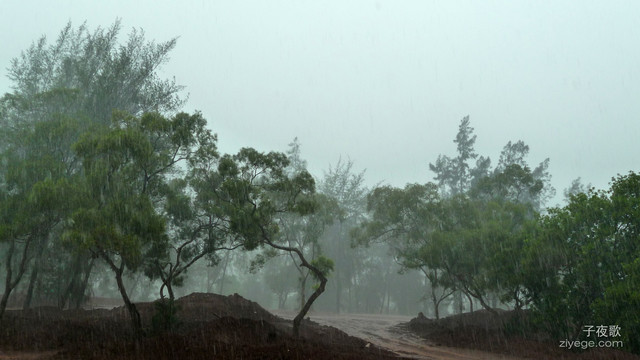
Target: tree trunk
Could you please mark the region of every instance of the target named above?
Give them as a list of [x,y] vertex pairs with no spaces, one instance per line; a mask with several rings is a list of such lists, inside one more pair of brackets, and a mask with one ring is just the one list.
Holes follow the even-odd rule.
[[42,261],[43,253],[44,255],[44,250],[47,245],[49,237],[47,237],[43,243],[41,243],[38,249],[35,261],[30,278],[27,293],[23,305],[23,310],[29,309],[31,305],[35,284],[38,279],[39,268]]
[[84,271],[84,277],[80,285],[72,294],[75,301],[75,309],[80,309],[85,299],[85,294],[93,267],[94,263],[94,258],[92,258],[89,263],[89,264],[85,266]]
[[306,283],[308,275],[308,272],[307,274],[303,276],[304,272],[305,271],[301,271],[300,285],[299,302],[299,309],[303,308],[306,302],[306,292],[305,294],[306,288]]
[[62,294],[59,299],[58,306],[61,310],[67,307],[67,303],[75,300],[74,295],[77,291],[79,279],[81,275],[82,269],[82,255],[79,253],[77,253],[74,258],[70,276],[69,282],[67,286]]
[[462,314],[464,309],[463,306],[461,290],[456,290],[454,294],[454,305],[456,308],[457,314]]
[[485,302],[484,298],[481,294],[481,293],[476,291],[475,293],[471,291],[467,289],[466,288],[465,293],[469,299],[471,305],[471,296],[472,296],[477,299],[480,303],[482,307],[491,313],[496,316],[499,316],[499,313],[493,308],[488,304]]
[[382,302],[379,313],[382,314],[384,310],[385,304],[385,299],[387,299],[389,291],[389,278],[390,268],[387,268],[387,269],[384,276],[384,281],[385,285],[383,294],[382,298]]
[[22,256],[15,279],[13,279],[12,259],[15,248],[15,239],[11,239],[11,244],[7,253],[5,267],[6,273],[4,293],[0,302],[0,323],[1,323],[8,301],[10,295],[13,290],[17,286],[26,270],[26,266],[28,261],[28,254],[29,246],[33,238],[29,237],[22,252]]
[[23,310],[26,310],[30,308],[33,296],[33,294],[38,273],[38,265],[39,261],[36,261],[36,263],[33,268],[30,277],[28,288],[23,304]]
[[306,262],[300,252],[299,255],[308,268],[313,271],[320,280],[320,284],[316,290],[312,294],[309,298],[293,321],[293,333],[295,337],[299,337],[299,331],[300,323],[311,307],[314,301],[324,292],[327,281],[327,279],[318,269],[311,265]]
[[387,290],[387,297],[386,314],[388,315],[390,311],[390,299],[391,295],[389,290]]
[[482,296],[477,296],[476,298],[478,299],[482,307],[491,313],[496,316],[499,316],[499,313],[493,308],[488,304],[485,302]]
[[431,287],[432,302],[433,302],[435,318],[437,319],[441,318],[439,316],[439,303],[440,303],[437,298],[435,293],[435,289],[433,285]]
[[125,286],[122,279],[122,270],[116,272],[116,279],[119,291],[125,304],[125,306],[129,313],[131,319],[131,323],[134,331],[134,335],[137,339],[141,338],[142,334],[142,328],[140,315],[134,303],[131,302],[126,291]]
[[224,284],[226,276],[226,273],[230,255],[230,251],[229,253],[228,251],[225,257],[225,263],[223,268],[223,272],[220,280],[220,284],[218,293],[221,294],[223,293]]
[[473,301],[471,295],[467,292],[465,292],[465,294],[468,300],[469,304],[469,311],[471,314],[474,310],[473,309]]
[[5,291],[0,301],[0,324],[2,323],[2,319],[7,305],[8,299],[10,295],[11,290],[10,289]]
[[136,348],[139,348],[140,344],[139,341],[143,334],[140,315],[135,305],[130,300],[125,287],[122,277],[125,266],[123,260],[118,268],[115,264],[112,259],[104,252],[100,250],[99,254],[104,259],[115,274],[118,288],[126,308],[128,310],[136,342]]
[[347,312],[350,313],[353,311],[353,305],[352,286],[353,284],[350,278],[349,280],[347,292],[348,300],[347,308]]
[[170,283],[168,283],[167,286],[167,290],[169,294],[169,298],[172,303],[175,299],[175,296],[172,287]]
[[68,285],[62,294],[59,299],[58,306],[60,309],[64,309],[69,299],[77,281],[77,277],[80,275],[76,272],[74,272],[70,280]]
[[276,244],[269,239],[264,228],[262,228],[263,240],[270,246],[276,249],[295,253],[301,262],[300,266],[308,269],[313,272],[316,278],[320,280],[320,283],[318,287],[309,298],[296,316],[293,321],[293,334],[295,337],[299,337],[299,329],[302,320],[309,310],[314,302],[325,290],[327,279],[321,271],[307,261],[300,249]]
[[7,276],[7,280],[5,282],[5,290],[2,297],[0,301],[0,324],[2,321],[2,319],[7,305],[8,299],[11,293],[12,289],[11,290],[9,276]]
[[336,269],[336,274],[335,278],[336,282],[336,310],[335,308],[336,313],[340,313],[341,297],[341,280],[340,275],[339,268]]
[[281,292],[280,290],[279,297],[278,308],[279,310],[283,310],[285,307],[288,296],[288,292],[286,290],[282,290]]

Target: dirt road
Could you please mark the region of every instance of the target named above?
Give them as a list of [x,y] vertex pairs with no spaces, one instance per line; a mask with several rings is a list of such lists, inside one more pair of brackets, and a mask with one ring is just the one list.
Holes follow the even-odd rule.
[[[332,326],[341,330],[350,335],[358,337],[370,342],[375,345],[388,349],[404,357],[419,359],[450,360],[490,359],[515,360],[520,360],[525,358],[520,358],[475,350],[437,346],[426,341],[402,329],[398,325],[409,321],[412,317],[391,315],[359,314],[338,314],[313,312],[309,314],[311,320],[323,325]],[[290,311],[272,310],[271,312],[286,319],[293,319],[296,314]]]

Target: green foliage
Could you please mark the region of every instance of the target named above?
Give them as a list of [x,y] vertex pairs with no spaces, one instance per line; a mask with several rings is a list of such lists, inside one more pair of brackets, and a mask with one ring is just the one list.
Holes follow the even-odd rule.
[[18,57],[12,60],[8,75],[16,91],[5,99],[12,110],[8,112],[7,120],[10,124],[17,125],[40,120],[47,114],[64,113],[74,117],[87,117],[93,122],[108,125],[114,108],[137,116],[149,112],[174,113],[184,102],[176,95],[182,88],[173,81],[160,79],[157,74],[158,68],[167,61],[169,52],[175,47],[176,39],[156,44],[146,40],[142,30],[132,30],[125,44],[119,44],[118,37],[121,31],[120,21],[116,22],[106,29],[98,28],[92,33],[84,24],[74,28],[70,23],[61,31],[56,41],[50,44],[45,37],[40,38]]
[[264,267],[266,263],[277,256],[278,252],[272,248],[268,248],[270,249],[266,249],[261,253],[256,255],[251,261],[249,271],[251,273],[256,273]]
[[180,310],[180,306],[177,305],[173,299],[164,299],[164,298],[154,302],[154,314],[152,317],[152,333],[159,334],[165,332],[170,332],[176,329],[180,324],[177,314]]
[[[431,171],[435,171],[438,184],[408,184],[403,190],[386,186],[375,188],[368,197],[369,220],[351,233],[359,244],[368,244],[374,241],[384,241],[390,244],[403,267],[421,270],[430,282],[432,290],[438,287],[453,290],[459,290],[476,299],[488,310],[493,311],[487,302],[488,295],[495,296],[519,309],[524,306],[522,253],[536,218],[536,210],[540,208],[549,192],[546,174],[547,160],[532,171],[527,165],[525,159],[529,149],[523,142],[509,143],[504,147],[498,166],[491,171],[489,158],[479,157],[474,150],[475,137],[467,116],[461,122],[455,141],[458,153],[455,158],[440,155],[435,164],[430,164]],[[439,301],[433,296],[434,307]],[[470,162],[477,158],[474,168]]]
[[[330,272],[334,270],[334,261],[326,257],[321,255],[310,262],[314,266],[326,277],[328,276]],[[316,277],[316,280],[319,280],[316,275],[314,273],[314,277]]]
[[638,265],[637,260],[640,256],[640,223],[638,219],[640,204],[640,176],[632,172],[627,175],[614,178],[609,191],[593,191],[571,195],[569,204],[562,208],[550,209],[548,215],[541,218],[539,229],[526,250],[526,276],[523,280],[528,292],[528,297],[546,328],[561,335],[577,337],[584,325],[618,325],[631,331],[625,336],[625,345],[637,352],[638,344],[632,334],[637,327],[638,311]]
[[[473,133],[473,129],[470,125],[469,116],[465,116],[461,121],[458,132],[454,141],[457,145],[457,157],[451,158],[440,154],[434,164],[429,164],[430,170],[437,174],[435,178],[442,190],[452,195],[459,194],[465,192],[470,184],[469,177],[472,172],[469,161],[477,158],[474,148],[476,137]],[[482,164],[485,159],[479,159]]]

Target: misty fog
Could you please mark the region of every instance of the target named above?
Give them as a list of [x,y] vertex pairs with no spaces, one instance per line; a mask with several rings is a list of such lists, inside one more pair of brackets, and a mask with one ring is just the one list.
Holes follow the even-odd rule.
[[637,309],[640,274],[639,220],[640,88],[640,6],[636,2],[560,1],[551,3],[494,1],[400,2],[381,1],[279,2],[66,2],[52,8],[42,1],[0,4],[0,69],[0,294],[0,323],[6,311],[46,306],[68,309],[124,306],[139,339],[147,329],[135,304],[163,299],[158,308],[168,330],[181,316],[172,301],[193,293],[238,294],[268,309],[294,313],[292,331],[296,336],[306,314],[323,313],[408,315],[436,319],[482,310],[498,318],[504,312],[532,312],[539,331],[552,339],[583,340],[583,326],[621,324],[627,351],[639,353],[640,314]]

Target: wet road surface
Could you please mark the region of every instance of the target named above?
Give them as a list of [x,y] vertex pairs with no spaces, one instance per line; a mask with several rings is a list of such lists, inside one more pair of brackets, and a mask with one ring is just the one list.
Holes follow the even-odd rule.
[[[490,360],[494,359],[511,360],[520,360],[521,358],[475,350],[437,346],[403,329],[400,324],[407,322],[412,318],[408,316],[368,314],[340,314],[316,312],[311,312],[307,315],[311,320],[320,324],[337,328],[352,336],[361,338],[375,345],[389,350],[406,358],[444,360],[462,360],[479,359]],[[287,319],[293,319],[297,313],[292,311],[270,310],[274,314]]]

